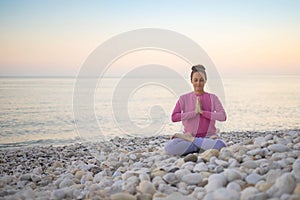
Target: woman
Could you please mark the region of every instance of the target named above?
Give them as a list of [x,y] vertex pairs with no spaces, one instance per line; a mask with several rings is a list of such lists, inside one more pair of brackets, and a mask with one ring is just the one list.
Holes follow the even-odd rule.
[[184,128],[184,134],[175,134],[170,138],[172,139],[165,144],[165,151],[171,155],[183,155],[194,152],[199,151],[199,149],[207,150],[208,149],[220,149],[226,146],[222,140],[218,139],[217,130],[215,126],[215,121],[226,121],[226,114],[221,103],[216,95],[205,92],[204,89],[207,79],[205,68],[201,65],[192,66],[191,78],[191,82],[194,88],[194,91],[181,96],[177,102],[172,114],[172,121],[175,122],[182,121]]

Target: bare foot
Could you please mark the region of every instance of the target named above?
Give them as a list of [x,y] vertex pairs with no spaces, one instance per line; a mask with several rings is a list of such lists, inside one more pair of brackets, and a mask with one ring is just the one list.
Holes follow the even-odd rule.
[[218,136],[216,135],[212,135],[214,136],[210,136],[210,139],[218,139]]
[[179,133],[174,133],[176,134],[172,135],[170,139],[179,138],[181,134]]

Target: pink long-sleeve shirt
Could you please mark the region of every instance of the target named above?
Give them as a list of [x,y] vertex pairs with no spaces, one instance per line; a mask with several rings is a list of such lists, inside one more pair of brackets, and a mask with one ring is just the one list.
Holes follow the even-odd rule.
[[[208,137],[216,134],[217,130],[215,126],[215,120],[222,121],[226,121],[226,113],[220,101],[216,95],[208,93],[201,94],[195,94],[194,92],[190,92],[181,96],[177,102],[172,114],[172,121],[175,122],[182,121],[184,128],[184,133],[190,132],[196,137]],[[196,114],[195,109],[196,101],[198,96],[200,96],[201,103],[203,112],[200,116],[200,114]]]

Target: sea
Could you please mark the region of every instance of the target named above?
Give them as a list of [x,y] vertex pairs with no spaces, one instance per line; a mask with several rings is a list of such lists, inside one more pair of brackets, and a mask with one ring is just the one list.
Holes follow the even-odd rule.
[[[117,136],[121,137],[169,135],[182,131],[181,123],[173,123],[170,116],[180,94],[176,93],[166,85],[156,84],[154,79],[151,83],[146,84],[142,81],[134,80],[136,87],[128,88],[126,84],[120,84],[122,77],[102,77],[93,89],[93,93],[79,98],[88,99],[79,102],[87,102],[78,110],[78,95],[75,95],[77,79],[73,77],[0,77],[0,148],[19,147],[37,145],[66,145],[90,140],[94,141],[110,139]],[[222,77],[219,95],[227,114],[227,122],[216,122],[220,132],[242,132],[288,130],[300,130],[300,75],[243,75]]]

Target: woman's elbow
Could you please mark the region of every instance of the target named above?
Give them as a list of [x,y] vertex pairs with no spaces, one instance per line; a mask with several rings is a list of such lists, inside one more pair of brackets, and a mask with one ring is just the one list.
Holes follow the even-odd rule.
[[171,120],[172,122],[176,122],[180,121],[180,117],[176,116],[177,115],[172,115]]
[[221,121],[226,121],[227,120],[227,116],[225,112]]
[[174,122],[175,122],[175,120],[173,116],[171,116],[171,121]]
[[172,118],[171,120],[172,122],[176,122],[181,121],[175,118]]

